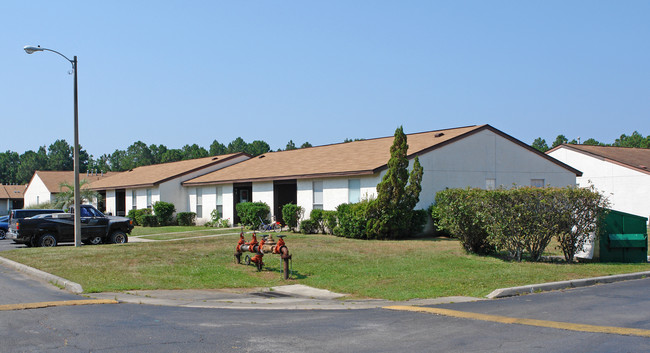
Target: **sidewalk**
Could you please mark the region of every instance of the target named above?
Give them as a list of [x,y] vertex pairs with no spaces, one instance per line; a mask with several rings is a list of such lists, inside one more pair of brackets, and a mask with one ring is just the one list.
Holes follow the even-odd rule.
[[335,310],[366,309],[382,307],[390,305],[433,305],[446,303],[463,302],[485,300],[484,298],[464,297],[450,297],[430,299],[419,299],[399,302],[386,300],[368,299],[348,300],[344,299],[345,295],[303,285],[297,284],[276,287],[229,290],[165,290],[133,291],[109,293],[96,293],[88,294],[89,297],[100,299],[113,299],[123,303],[186,307],[217,308],[228,309],[285,310]]

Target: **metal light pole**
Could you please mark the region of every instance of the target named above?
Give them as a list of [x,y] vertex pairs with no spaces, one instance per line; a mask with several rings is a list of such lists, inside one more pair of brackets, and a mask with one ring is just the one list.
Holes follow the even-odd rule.
[[25,46],[24,49],[27,54],[31,54],[38,51],[49,51],[57,54],[61,56],[71,63],[74,75],[74,154],[74,218],[74,232],[75,246],[77,247],[81,246],[81,230],[80,207],[81,200],[80,199],[79,163],[79,149],[78,126],[78,112],[77,67],[77,56],[74,56],[74,60],[71,60],[64,55],[56,51],[38,46]]

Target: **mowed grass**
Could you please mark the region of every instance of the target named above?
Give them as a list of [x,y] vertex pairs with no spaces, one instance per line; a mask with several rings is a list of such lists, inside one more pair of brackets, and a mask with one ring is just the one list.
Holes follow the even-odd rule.
[[[449,296],[483,296],[498,288],[546,282],[650,270],[649,264],[584,263],[579,264],[511,262],[492,257],[485,257],[466,254],[456,240],[444,238],[429,238],[400,241],[367,241],[339,238],[334,236],[289,234],[285,239],[293,258],[293,278],[285,281],[281,277],[281,262],[278,255],[264,255],[265,268],[259,273],[253,266],[238,265],[233,262],[233,252],[239,236],[232,234],[214,237],[167,242],[130,243],[122,245],[85,246],[78,248],[67,246],[52,248],[25,248],[2,252],[3,256],[81,284],[86,292],[100,292],[145,289],[186,289],[263,287],[290,284],[302,284],[348,294],[358,298],[381,298],[395,300]],[[245,238],[250,241],[250,233]]]

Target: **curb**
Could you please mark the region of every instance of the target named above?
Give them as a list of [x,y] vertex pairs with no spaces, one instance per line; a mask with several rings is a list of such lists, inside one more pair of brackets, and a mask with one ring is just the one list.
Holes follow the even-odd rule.
[[529,294],[546,291],[560,290],[570,288],[575,288],[596,285],[596,284],[611,283],[622,281],[640,279],[650,277],[650,271],[634,273],[597,277],[564,281],[544,283],[508,288],[496,289],[485,297],[492,299],[514,296],[525,294]]
[[0,256],[0,262],[19,271],[23,272],[29,275],[64,288],[66,290],[73,293],[78,294],[83,293],[83,287],[79,284],[54,275],[45,272],[25,265],[5,258]]

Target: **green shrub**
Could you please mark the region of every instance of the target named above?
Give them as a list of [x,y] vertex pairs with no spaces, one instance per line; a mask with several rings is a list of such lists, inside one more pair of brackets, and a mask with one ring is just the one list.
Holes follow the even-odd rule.
[[236,209],[237,213],[240,218],[242,224],[251,228],[252,229],[257,229],[260,225],[262,220],[268,223],[268,218],[270,211],[270,207],[266,203],[262,202],[244,202],[236,205]]
[[154,227],[158,226],[158,218],[154,215],[144,214],[146,215],[141,216],[141,226],[146,227]]
[[321,209],[313,209],[310,213],[310,220],[315,223],[313,224],[316,228],[314,233],[319,233],[325,234],[325,226],[323,217],[325,212]]
[[335,227],[334,231],[334,235],[350,238],[365,239],[367,238],[366,230],[367,218],[367,211],[370,201],[366,200],[361,201],[361,202],[353,204],[342,204],[337,207],[338,226]]
[[323,211],[323,220],[325,228],[328,234],[333,234],[334,229],[337,227],[337,212],[335,211]]
[[409,227],[409,234],[415,235],[421,233],[428,220],[431,218],[430,213],[426,210],[414,210],[410,212],[412,212],[411,221]]
[[310,219],[307,219],[300,222],[300,229],[301,233],[306,234],[310,234],[317,233],[319,229],[318,224],[314,221]]
[[173,215],[176,210],[174,205],[171,203],[159,201],[153,204],[153,209],[159,225],[171,225],[173,222]]
[[437,221],[436,226],[441,230],[446,231],[452,236],[458,239],[465,250],[470,253],[485,254],[492,252],[495,248],[488,242],[488,234],[486,228],[486,219],[487,215],[484,213],[487,209],[485,198],[486,191],[481,189],[468,189],[447,189],[438,192],[435,197],[435,205],[432,209],[432,217]]
[[282,218],[284,223],[288,226],[290,231],[294,231],[294,229],[298,227],[298,222],[302,217],[304,210],[301,206],[299,206],[289,203],[291,204],[285,204],[282,209]]
[[178,212],[176,216],[178,224],[178,225],[183,226],[192,226],[196,225],[195,220],[196,222],[196,213],[192,212]]
[[142,226],[142,218],[144,215],[148,215],[152,214],[152,210],[147,208],[143,209],[133,209],[128,211],[127,217],[132,219],[135,225],[139,225]]

